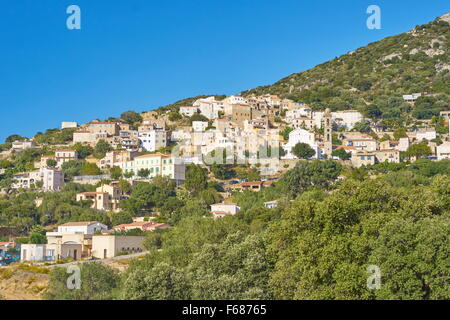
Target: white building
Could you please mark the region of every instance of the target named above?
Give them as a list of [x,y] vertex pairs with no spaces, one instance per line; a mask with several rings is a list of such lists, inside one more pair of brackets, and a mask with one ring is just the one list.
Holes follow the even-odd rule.
[[246,104],[249,102],[246,99],[240,96],[236,96],[232,95],[234,96],[230,96],[224,99],[224,102],[227,104]]
[[335,124],[341,127],[345,127],[349,130],[353,129],[356,123],[363,121],[364,117],[361,113],[355,110],[346,110],[342,111],[332,112],[332,119]]
[[194,132],[201,132],[205,131],[208,126],[208,122],[204,121],[193,121],[192,124],[192,128]]
[[321,152],[319,148],[315,138],[315,134],[306,130],[302,129],[294,129],[289,135],[289,140],[287,144],[283,147],[286,153],[284,159],[294,159],[297,157],[292,154],[292,149],[299,143],[305,143],[309,145],[316,153],[316,154],[312,157],[316,159],[321,157]]
[[171,136],[170,139],[172,142],[179,142],[185,140],[189,140],[191,137],[191,133],[188,131],[182,129],[178,129],[171,132]]
[[288,119],[292,119],[304,117],[307,118],[311,118],[312,116],[312,109],[308,107],[300,107],[293,109],[286,112],[285,118]]
[[406,138],[401,138],[399,139],[399,143],[397,147],[398,150],[402,152],[403,152],[407,151],[410,146],[410,142],[409,138],[405,137]]
[[214,218],[221,218],[227,215],[234,215],[238,212],[240,211],[240,207],[233,203],[218,203],[220,204],[215,204],[211,205],[211,211],[213,215]]
[[450,142],[444,142],[444,143],[436,147],[437,160],[439,160],[450,159]]
[[71,122],[65,121],[61,123],[61,129],[76,128],[78,127],[78,123],[76,122]]
[[80,260],[82,253],[82,244],[76,243],[69,242],[61,244],[21,244],[21,261],[48,262],[52,262],[56,261],[60,259],[67,259]]
[[44,168],[40,169],[41,176],[43,183],[43,190],[46,191],[60,191],[64,185],[64,172],[51,168]]
[[146,151],[153,152],[161,149],[166,147],[167,145],[168,136],[168,132],[164,130],[151,130],[153,131],[141,132],[139,133],[138,138],[141,142],[141,144],[142,148]]
[[416,134],[416,138],[418,142],[425,140],[430,141],[434,139],[436,139],[437,135],[435,130],[425,130],[423,131],[418,131]]
[[95,234],[95,232],[104,230],[108,230],[107,226],[99,222],[93,221],[87,222],[71,222],[58,226],[57,232],[48,232],[46,236],[55,236],[58,234],[62,235],[77,234],[91,235]]
[[17,151],[21,151],[32,148],[35,148],[36,146],[35,142],[31,140],[24,140],[22,141],[14,141],[12,144],[12,150]]
[[225,105],[224,101],[217,101],[214,96],[211,96],[211,97],[199,99],[194,102],[193,106],[197,107],[200,111],[200,113],[209,119],[217,119],[219,116],[219,112],[224,110],[224,105]]
[[16,174],[14,177],[14,181],[12,185],[12,189],[18,189],[22,188],[27,189],[35,187],[37,182],[42,182],[42,191],[60,191],[64,185],[64,172],[58,170],[53,168],[48,168],[44,167],[39,170],[35,171],[28,172]]
[[403,95],[403,98],[405,102],[415,102],[418,98],[422,96],[422,94],[420,93],[414,93],[410,95]]
[[272,209],[277,207],[278,206],[278,202],[277,200],[273,200],[275,201],[264,202],[264,206],[269,209]]
[[192,106],[182,106],[184,107],[180,107],[180,109],[179,113],[187,117],[190,117],[197,113],[198,113],[198,107]]

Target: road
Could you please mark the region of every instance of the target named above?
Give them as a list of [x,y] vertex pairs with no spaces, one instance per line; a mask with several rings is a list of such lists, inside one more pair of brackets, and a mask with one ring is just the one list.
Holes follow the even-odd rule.
[[[66,267],[72,265],[82,264],[87,263],[108,263],[116,261],[134,258],[142,256],[149,253],[149,251],[145,251],[141,252],[128,255],[124,255],[106,259],[86,260],[81,260],[75,261],[68,263],[60,264],[46,265],[45,267],[51,268],[58,267]],[[35,265],[39,265],[44,266],[44,263],[41,263],[37,264],[33,264]]]

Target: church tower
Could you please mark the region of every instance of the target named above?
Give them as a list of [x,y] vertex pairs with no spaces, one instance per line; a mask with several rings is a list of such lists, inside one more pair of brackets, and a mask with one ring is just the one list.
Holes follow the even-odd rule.
[[332,116],[330,111],[331,110],[327,108],[325,111],[323,119],[324,136],[323,143],[323,151],[324,155],[326,155],[328,159],[332,159],[332,150],[333,152],[332,145]]

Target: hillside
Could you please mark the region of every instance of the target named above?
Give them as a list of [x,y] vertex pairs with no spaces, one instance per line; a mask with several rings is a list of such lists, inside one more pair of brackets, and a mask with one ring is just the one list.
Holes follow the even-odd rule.
[[[449,54],[450,36],[450,13],[425,25],[418,26],[409,32],[386,38],[380,41],[373,43],[306,71],[293,74],[271,85],[259,87],[241,93],[245,96],[251,95],[274,94],[300,102],[311,104],[316,109],[327,107],[333,110],[357,109],[375,118],[397,118],[406,112],[411,112],[414,117],[421,119],[425,119],[437,114],[442,110],[449,109],[450,81],[450,58]],[[403,103],[402,94],[429,93],[430,96],[420,98],[412,109],[410,105]]]

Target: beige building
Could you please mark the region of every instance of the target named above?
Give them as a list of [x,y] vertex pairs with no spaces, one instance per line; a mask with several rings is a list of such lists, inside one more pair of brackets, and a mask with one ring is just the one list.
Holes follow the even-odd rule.
[[80,130],[73,133],[73,140],[74,144],[79,143],[92,145],[92,146],[96,144],[99,140],[104,139],[105,141],[108,137],[109,136],[105,133],[94,133],[88,130]]
[[379,148],[380,150],[397,149],[400,143],[398,142],[400,141],[387,140],[379,143]]
[[350,139],[346,140],[346,145],[349,146],[353,146],[359,151],[376,151],[377,149],[377,141],[374,139]]
[[53,168],[42,168],[39,170],[35,171],[16,174],[14,177],[14,181],[12,185],[12,189],[18,189],[22,188],[27,189],[35,187],[37,182],[42,182],[42,191],[60,191],[64,185],[64,172],[60,171]]
[[24,140],[22,141],[14,141],[12,144],[12,150],[20,152],[26,149],[33,148],[37,147],[36,146],[35,142],[31,140]]
[[145,249],[143,245],[143,242],[145,238],[144,236],[129,236],[107,235],[94,235],[92,241],[92,255],[94,258],[103,259],[112,258],[116,256],[119,252],[124,252],[135,253],[144,251]]
[[315,120],[311,118],[303,117],[299,117],[295,118],[289,119],[290,126],[296,129],[298,129],[298,128],[310,130],[314,128],[316,124]]
[[67,162],[79,159],[78,158],[78,154],[76,150],[68,149],[61,149],[55,151],[55,159],[57,163],[57,166],[60,167],[66,162]]
[[436,147],[436,151],[437,159],[438,160],[450,159],[450,142],[444,142],[444,143]]
[[106,153],[105,157],[101,159],[98,163],[99,168],[103,170],[104,169],[111,168],[115,166],[119,166],[121,162],[124,162],[131,161],[137,153],[132,151],[124,150],[117,150]]
[[94,221],[90,222],[71,222],[58,226],[57,231],[53,232],[47,232],[46,235],[48,244],[51,245],[61,246],[68,245],[79,245],[81,250],[77,250],[80,256],[86,257],[91,255],[92,247],[92,238],[95,233],[107,230],[107,226],[101,223]]
[[358,168],[362,166],[367,166],[375,164],[376,158],[374,153],[370,152],[358,152],[352,154],[351,161],[353,166]]
[[219,203],[217,204],[212,204],[211,207],[211,214],[212,212],[214,218],[221,218],[227,215],[235,215],[241,209],[234,203]]
[[395,149],[386,149],[384,150],[374,151],[376,158],[377,162],[381,163],[385,162],[394,163],[400,163],[400,151]]
[[235,123],[240,127],[243,127],[245,119],[246,120],[251,120],[252,118],[252,111],[251,107],[247,104],[227,104],[224,108],[224,112],[228,119]]
[[63,121],[61,124],[61,129],[65,129],[76,128],[78,127],[78,123],[77,122]]
[[150,172],[149,178],[153,178],[157,176],[165,176],[177,181],[185,181],[185,164],[181,160],[170,155],[166,155],[159,153],[149,154],[136,157],[131,161],[119,163],[123,173],[134,172],[134,178],[138,178],[138,172],[142,169],[148,169]]
[[88,130],[93,133],[96,134],[106,134],[109,136],[118,136],[121,129],[119,124],[115,122],[103,121],[93,121],[89,123]]
[[89,200],[92,201],[92,208],[101,211],[118,211],[119,209],[120,202],[123,198],[123,194],[118,187],[110,185],[102,185],[96,189],[96,192],[88,192],[80,193],[76,195],[76,200],[79,201]]

